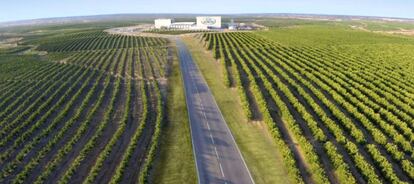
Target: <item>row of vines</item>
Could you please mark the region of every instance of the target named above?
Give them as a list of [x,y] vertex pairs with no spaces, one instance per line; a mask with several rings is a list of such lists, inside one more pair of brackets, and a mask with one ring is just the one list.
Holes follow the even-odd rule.
[[252,33],[235,32],[233,33],[205,33],[198,37],[207,49],[211,50],[214,56],[221,63],[226,79],[226,85],[238,89],[245,114],[250,119],[255,119],[254,109],[258,109],[263,120],[271,133],[283,156],[289,175],[298,183],[414,183],[414,113],[413,82],[393,75],[393,71],[369,61],[348,57],[344,54],[323,48],[301,47],[288,47],[260,37]]
[[107,33],[94,31],[57,37],[43,42],[37,49],[55,53],[64,51],[69,57],[63,60],[45,64],[28,71],[12,80],[1,81],[0,88],[0,183],[125,183],[148,182],[153,160],[157,151],[161,127],[164,117],[164,100],[159,81],[166,76],[168,48],[166,39],[145,37],[109,35]]

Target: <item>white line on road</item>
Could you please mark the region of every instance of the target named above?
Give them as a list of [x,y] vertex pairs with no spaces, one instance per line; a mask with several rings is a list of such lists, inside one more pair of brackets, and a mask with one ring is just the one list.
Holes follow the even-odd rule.
[[209,131],[211,130],[209,124],[210,123],[207,123],[207,127]]
[[221,163],[219,161],[219,165],[221,173],[223,178],[225,178],[225,177],[222,167]]
[[[242,160],[244,165],[247,170],[249,177],[252,183],[255,184],[255,181],[254,181],[249,169],[248,168],[246,163],[244,159],[242,154],[241,153],[239,148],[237,148],[237,150]],[[230,130],[228,126],[226,124],[226,130],[230,135],[234,143],[236,143],[236,142],[233,135]],[[220,118],[225,122],[224,117],[221,111],[219,110],[220,116],[221,114]],[[220,109],[216,101],[215,100],[213,101],[217,109],[219,109]],[[195,63],[195,68],[199,71],[201,71],[197,65]],[[202,81],[207,84],[207,81],[203,78],[201,78]],[[210,90],[210,89],[208,85],[207,86],[209,92]],[[212,98],[214,98],[213,96]]]
[[[201,184],[200,174],[199,169],[197,155],[195,150],[195,146],[194,141],[195,140],[191,139],[191,141],[193,149],[193,154],[195,158],[195,163],[197,174],[198,182],[196,183]],[[186,77],[185,73],[187,73],[187,72],[184,68],[188,65],[187,63],[183,61],[183,62],[180,62],[180,66],[182,69],[182,73],[181,77],[183,81],[184,82],[185,82],[184,78]],[[190,132],[192,138],[194,136],[192,125],[191,122],[191,117],[189,113],[187,113],[188,119],[190,122]],[[184,91],[184,95],[185,95],[187,109],[189,109],[189,102],[187,91],[187,87]],[[183,58],[181,58],[183,51],[180,50],[180,61]]]
[[[224,172],[222,166],[220,162],[220,159],[214,139],[212,135],[210,127],[209,122],[205,113],[204,106],[199,95],[200,95],[199,90],[196,84],[194,83],[192,83],[197,93],[196,98],[197,96],[197,101],[199,102],[201,111],[202,111],[203,118],[205,121],[207,125],[207,127],[209,131],[210,138],[214,147],[215,152],[220,171],[223,178],[224,180],[225,178]],[[193,78],[192,78],[195,82],[197,80]],[[202,79],[197,79],[200,80]],[[227,183],[226,181],[225,183]]]
[[[199,82],[207,84],[203,77],[196,70],[200,71],[197,65],[190,60],[192,60],[191,55],[187,54],[188,53],[183,51],[188,48],[185,48],[185,44],[184,47],[179,49],[180,58],[183,66],[183,74],[182,79],[188,79],[184,82],[193,88],[194,92],[189,87],[184,91],[193,93],[194,97],[196,99],[187,98],[187,93],[186,94],[186,100],[193,101],[194,108],[192,109],[197,109],[197,101],[199,104],[199,109],[202,113],[196,113],[202,122],[198,122],[200,126],[207,126],[207,129],[201,130],[205,136],[204,132],[205,133],[209,133],[210,138],[217,158],[215,163],[217,163],[219,168],[224,183],[227,184],[227,182],[225,178],[224,169],[229,169],[225,157],[223,160],[219,157],[219,151],[222,151],[222,149],[218,150],[214,140],[215,140],[212,134],[216,124],[211,124],[214,126],[210,128],[210,124],[215,122],[210,122],[207,118],[205,109],[204,105],[201,100],[204,99],[205,94],[206,99],[210,101],[210,96],[216,108],[220,114],[220,119],[225,123],[224,118],[214,98],[210,92],[209,86],[207,85],[207,94],[203,90],[202,92],[203,94],[201,95],[197,85]],[[196,158],[196,164],[198,179],[198,183],[200,184],[201,180],[198,165],[198,158],[194,149],[194,141],[192,138],[193,149],[193,153]],[[240,150],[236,146],[237,150],[241,158],[250,178],[251,183],[255,184],[254,183],[253,179],[242,156]],[[236,143],[233,136],[230,131],[228,126],[225,124],[224,130],[220,128],[220,131],[223,130],[230,134],[231,142]],[[187,103],[187,107],[189,110],[189,103]],[[221,153],[226,154],[226,152],[220,152]],[[226,168],[221,167],[226,165]],[[216,134],[217,137],[221,135]],[[221,160],[222,161],[224,165],[221,164]],[[213,169],[217,172],[219,170]],[[208,144],[206,141],[204,144]],[[193,132],[191,131],[193,137]],[[216,116],[216,114],[213,115]],[[191,116],[190,119],[191,122]]]
[[217,159],[219,159],[219,157],[216,146],[214,146],[215,152]]
[[215,144],[214,140],[212,136],[211,131],[209,135],[213,145],[214,144]]

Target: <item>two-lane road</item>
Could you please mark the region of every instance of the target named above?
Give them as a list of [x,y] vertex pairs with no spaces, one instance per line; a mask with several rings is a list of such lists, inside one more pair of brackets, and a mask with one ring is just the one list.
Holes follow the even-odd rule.
[[199,183],[216,183],[239,184],[253,184],[254,182],[232,135],[221,113],[209,88],[197,66],[193,60],[188,49],[181,39],[177,38],[176,42],[179,53],[180,65],[182,72],[185,89],[188,113],[190,121],[191,133],[194,155],[195,157]]

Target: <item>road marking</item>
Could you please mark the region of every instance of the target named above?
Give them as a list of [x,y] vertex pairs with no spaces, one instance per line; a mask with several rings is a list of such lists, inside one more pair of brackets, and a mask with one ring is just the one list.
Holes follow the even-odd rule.
[[[187,81],[183,79],[188,77],[189,76],[184,74],[189,72],[185,69],[187,65],[188,65],[186,61],[183,61],[182,53],[185,53],[181,50],[182,52],[179,57],[181,62],[180,66],[182,70],[183,74],[182,72],[181,78],[182,78],[185,90],[184,89],[184,93],[186,100],[186,104],[188,111],[189,109],[189,103],[190,103],[188,98],[187,93],[188,88],[185,88],[185,81]],[[201,184],[201,180],[200,175],[198,163],[197,154],[196,154],[194,141],[195,140],[191,139],[191,141],[193,149],[193,154],[195,158],[195,163],[197,174],[198,181],[196,182],[199,184]],[[190,122],[190,131],[191,137],[193,137],[193,130],[191,121],[191,117],[189,113],[187,113],[188,118]],[[178,46],[179,43],[176,42],[177,46]]]
[[[203,92],[202,97],[197,84],[203,85],[207,84],[205,80],[201,74],[199,68],[192,60],[192,56],[185,51],[189,49],[187,49],[183,42],[178,41],[180,45],[179,47],[180,51],[179,53],[182,60],[183,68],[183,74],[185,74],[186,84],[190,87],[185,90],[188,94],[196,92],[198,94],[191,94],[194,99],[189,99],[190,101],[194,100],[192,104],[195,105],[195,111],[197,112],[197,103],[199,103],[199,110],[201,110],[201,113],[195,113],[198,120],[204,121],[206,122],[200,122],[197,126],[204,126],[203,134],[209,133],[210,138],[217,158],[217,163],[221,173],[222,177],[218,176],[220,178],[222,178],[224,183],[226,184],[228,183],[225,178],[224,169],[221,163],[221,160],[218,152],[217,145],[216,146],[214,140],[212,133],[213,133],[211,128],[215,127],[210,127],[210,123],[214,123],[215,122],[209,122],[207,118],[205,110],[204,105],[201,100],[206,97],[209,101],[212,97],[214,105],[220,115],[220,119],[225,123],[224,118],[214,98],[211,93],[208,84],[207,87],[207,93]],[[229,134],[232,142],[236,144],[237,151],[243,162],[243,164],[246,169],[252,183],[255,184],[249,170],[239,149],[238,148],[233,136],[230,131],[226,123],[223,130]],[[197,160],[201,159],[195,156],[196,160],[196,164],[198,179],[199,184],[203,181],[201,181]],[[225,160],[223,159],[224,166],[227,166]],[[194,148],[193,150],[193,154],[196,155]],[[190,102],[186,104],[189,109],[188,104],[192,103]],[[204,128],[207,124],[207,129]],[[194,143],[192,139],[192,141],[194,147]],[[215,169],[216,173],[218,171]],[[216,126],[215,124],[212,126]]]
[[215,152],[217,159],[219,159],[219,157],[216,146],[214,146]]
[[[223,179],[225,179],[224,171],[223,170],[222,166],[220,162],[220,159],[214,139],[212,135],[210,127],[209,122],[205,113],[204,106],[201,100],[199,91],[197,85],[194,83],[192,83],[192,85],[195,89],[197,93],[196,98],[200,105],[200,109],[202,112],[203,119],[204,119],[207,125],[208,131],[209,131],[209,135],[213,145],[214,145],[214,149],[219,167],[221,174]],[[194,77],[189,77],[194,81],[202,80],[197,77],[198,76],[192,76]],[[196,67],[193,68],[196,69]],[[227,183],[226,181],[225,183]]]
[[[223,178],[225,178],[225,177],[222,167],[221,163],[219,161],[219,167]],[[226,181],[225,183],[227,183]]]
[[[248,168],[243,156],[241,153],[240,149],[237,146],[237,144],[232,133],[231,132],[229,128],[226,123],[225,128],[226,126],[226,130],[230,135],[232,140],[236,145],[237,150],[243,162],[243,164],[247,171],[250,179],[252,183],[253,184],[255,184],[255,181],[254,181],[249,169]],[[223,121],[225,122],[224,117],[216,101],[214,99],[213,101],[217,109],[219,109],[220,117],[222,120]],[[207,84],[207,81],[202,76],[201,80],[206,84]],[[196,69],[199,71],[201,71],[198,66],[199,65],[194,64]],[[210,89],[208,85],[206,85],[206,86],[209,92],[210,90]],[[213,97],[212,97],[213,99],[215,98]],[[211,92],[210,94],[212,95]],[[225,183],[227,183],[226,181]]]
[[211,131],[209,135],[210,135],[210,138],[212,142],[212,144],[215,144],[214,140],[212,136]]

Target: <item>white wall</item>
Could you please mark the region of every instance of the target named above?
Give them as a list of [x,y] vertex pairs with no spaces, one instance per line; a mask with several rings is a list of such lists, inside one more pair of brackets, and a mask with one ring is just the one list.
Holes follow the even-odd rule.
[[159,29],[163,27],[168,27],[172,24],[172,20],[170,19],[155,19],[155,28]]
[[200,29],[214,28],[218,29],[221,28],[221,17],[219,16],[200,16],[202,17],[197,17],[197,27]]

